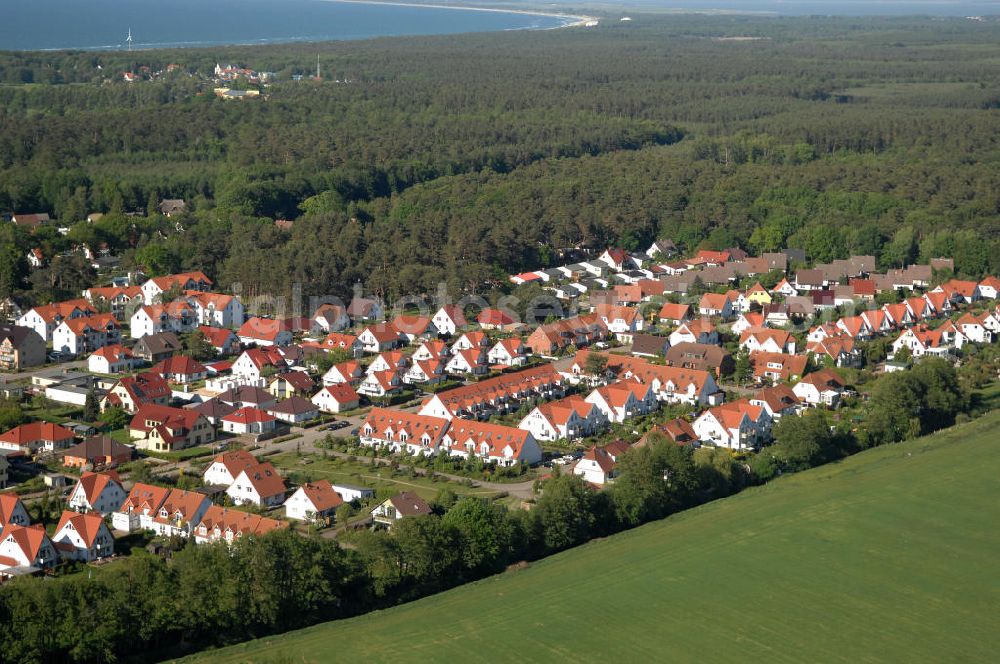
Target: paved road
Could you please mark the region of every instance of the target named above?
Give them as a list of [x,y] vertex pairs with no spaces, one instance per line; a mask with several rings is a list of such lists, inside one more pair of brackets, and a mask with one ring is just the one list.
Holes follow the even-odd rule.
[[49,364],[41,367],[37,367],[30,370],[14,373],[0,373],[0,382],[10,382],[29,381],[32,376],[57,369],[86,369],[87,365],[87,360],[75,360],[77,361]]

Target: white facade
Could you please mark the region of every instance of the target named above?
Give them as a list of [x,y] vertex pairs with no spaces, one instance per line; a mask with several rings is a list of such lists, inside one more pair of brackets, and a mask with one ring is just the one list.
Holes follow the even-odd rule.
[[72,546],[72,552],[62,548],[61,554],[63,558],[86,562],[114,555],[114,538],[108,528],[103,521],[97,526],[97,532],[92,541],[88,543],[74,526],[73,520],[69,520],[54,534],[52,541],[59,544],[63,547]]
[[117,510],[124,501],[128,494],[119,483],[109,480],[100,492],[92,501],[88,499],[82,483],[78,481],[70,495],[68,505],[72,509],[79,512],[88,512],[93,511],[105,516]]

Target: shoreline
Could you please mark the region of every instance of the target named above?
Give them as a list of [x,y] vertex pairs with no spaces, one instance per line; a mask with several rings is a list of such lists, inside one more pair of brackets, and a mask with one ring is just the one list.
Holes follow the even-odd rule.
[[599,22],[598,17],[523,9],[509,9],[490,7],[480,7],[476,6],[424,3],[417,3],[389,0],[321,0],[327,2],[346,4],[383,5],[403,7],[414,7],[430,9],[445,9],[526,15],[561,19],[566,21],[563,25],[550,28],[523,28],[527,30],[548,30],[572,27],[582,27]]

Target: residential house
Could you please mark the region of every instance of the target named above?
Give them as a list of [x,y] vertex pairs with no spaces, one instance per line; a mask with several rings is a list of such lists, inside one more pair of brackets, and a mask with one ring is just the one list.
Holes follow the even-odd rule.
[[318,307],[311,318],[314,331],[321,331],[325,333],[337,332],[350,326],[350,318],[345,307],[334,304],[323,304]]
[[206,341],[215,351],[220,356],[224,357],[232,355],[239,351],[240,343],[238,338],[231,329],[201,325],[196,330],[201,333]]
[[759,390],[749,399],[750,404],[762,407],[769,417],[775,421],[786,415],[795,414],[802,402],[789,385],[779,384]]
[[91,316],[74,318],[63,320],[54,330],[52,334],[53,350],[73,355],[77,355],[89,353],[108,344],[118,344],[121,340],[121,331],[118,323],[112,314],[95,314]]
[[162,332],[144,336],[137,341],[132,349],[133,356],[150,363],[156,363],[174,355],[183,349],[180,341],[175,332]]
[[0,535],[0,573],[17,568],[48,568],[57,564],[59,560],[56,550],[41,524],[27,525],[18,525],[10,524],[5,527]]
[[414,361],[406,370],[402,375],[401,380],[406,384],[434,384],[442,382],[445,378],[445,358],[438,358]]
[[277,419],[264,410],[251,406],[243,406],[232,413],[222,418],[222,427],[225,432],[236,434],[244,434],[259,435],[273,432],[277,426]]
[[734,359],[726,350],[718,345],[690,343],[685,342],[671,347],[666,352],[665,359],[668,366],[699,370],[711,372],[717,377],[731,374],[735,367]]
[[183,297],[194,310],[197,320],[200,325],[217,328],[231,328],[244,324],[245,311],[242,303],[238,297],[226,294],[196,291],[186,291]]
[[490,423],[454,418],[447,428],[441,442],[441,448],[451,456],[466,458],[472,457],[481,459],[485,463],[493,463],[506,468],[520,463],[534,465],[542,460],[542,450],[529,431],[523,429]]
[[761,406],[753,405],[747,398],[714,407],[702,413],[693,423],[692,427],[701,441],[721,447],[737,450],[756,449],[770,437],[771,419]]
[[357,358],[361,356],[364,352],[363,346],[356,335],[334,332],[327,335],[320,345],[320,347],[326,350],[341,350],[349,354],[350,357]]
[[187,537],[191,535],[205,513],[212,504],[208,496],[198,492],[171,488],[157,510],[144,518],[140,515],[140,524],[144,529],[153,530],[157,535]]
[[136,482],[130,490],[126,498],[118,509],[112,515],[112,525],[115,530],[129,532],[141,528],[151,528],[150,524],[169,493],[171,489]]
[[775,382],[794,380],[804,374],[808,359],[805,355],[793,355],[782,353],[758,352],[750,355],[750,360],[753,367],[754,378],[760,384],[768,381]]
[[580,438],[592,435],[608,426],[608,419],[604,412],[593,403],[587,401],[579,395],[573,395],[559,400],[538,405],[520,421],[517,427],[529,431],[537,441],[550,441]]
[[278,398],[286,398],[294,396],[309,396],[315,388],[315,384],[311,376],[306,371],[288,371],[290,372],[279,373],[271,378],[267,388],[268,392]]
[[[426,341],[419,345],[412,355],[412,360],[414,361],[446,358],[451,354],[451,350],[445,342],[441,340],[435,340],[433,341]],[[463,341],[461,337],[456,343]]]
[[908,348],[912,358],[919,358],[925,355],[938,356],[945,356],[949,354],[953,347],[947,331],[943,326],[936,329],[930,329],[926,325],[920,324],[904,330],[892,344],[892,358],[904,347]]
[[236,505],[250,504],[262,507],[271,507],[279,505],[284,502],[286,487],[284,480],[271,463],[266,462],[242,469],[232,484],[227,488],[226,492]]
[[156,304],[144,306],[135,311],[130,319],[130,336],[134,339],[140,339],[146,336],[164,332],[171,332],[177,334],[193,331],[198,326],[198,319],[195,310],[183,300],[176,300],[166,304]]
[[276,402],[275,397],[267,391],[257,387],[244,385],[227,390],[216,397],[219,400],[239,408],[246,407],[255,407],[259,409],[265,409]]
[[725,294],[705,293],[701,298],[699,305],[699,312],[701,316],[720,317],[725,320],[731,318],[733,314],[733,306],[731,301]]
[[622,441],[616,441],[603,447],[591,446],[574,465],[572,470],[573,474],[582,477],[586,482],[596,485],[602,485],[612,482],[617,475],[617,462],[630,447]]
[[398,372],[404,370],[410,363],[410,358],[400,351],[388,351],[379,354],[371,363],[365,371],[368,374],[378,371],[394,371]]
[[374,489],[344,483],[332,484],[334,490],[340,495],[344,502],[354,502],[363,500],[374,497],[375,493]]
[[357,409],[360,404],[360,397],[352,386],[346,383],[339,383],[324,387],[312,397],[311,401],[321,412],[336,413]]
[[660,324],[679,325],[690,320],[691,318],[690,306],[686,304],[678,304],[667,302],[662,307],[658,315]]
[[633,337],[630,351],[632,355],[648,357],[663,357],[671,346],[668,337],[645,334],[635,334]]
[[740,315],[737,319],[730,327],[731,332],[737,335],[741,335],[746,331],[752,329],[765,327],[766,323],[763,313],[756,313],[748,312]]
[[158,374],[149,372],[128,376],[123,376],[115,383],[102,400],[101,405],[102,411],[112,407],[119,407],[129,414],[134,414],[141,406],[149,405],[166,406],[171,398],[171,389],[163,377]]
[[719,344],[719,335],[710,321],[706,319],[698,319],[683,323],[669,335],[669,341],[671,346],[675,346],[682,343]]
[[379,353],[396,348],[397,346],[401,345],[403,338],[395,328],[387,324],[382,323],[374,325],[368,325],[358,336],[358,340],[361,345],[362,351],[370,353]]
[[803,269],[796,272],[794,287],[796,291],[807,291],[824,289],[829,283],[822,269]]
[[981,297],[985,299],[998,299],[1000,292],[1000,279],[991,275],[979,282],[978,287],[978,291]]
[[434,322],[429,318],[425,316],[420,316],[398,315],[389,325],[397,331],[401,339],[405,339],[407,343],[412,343],[419,339],[433,338],[437,336],[439,332]]
[[65,320],[88,316],[98,313],[87,300],[81,298],[72,300],[35,307],[20,315],[16,321],[16,326],[32,329],[46,342],[51,341],[54,330]]
[[502,339],[492,346],[488,352],[487,358],[489,365],[499,365],[509,367],[521,366],[527,362],[527,348],[520,337],[512,337],[510,338]]
[[106,306],[117,320],[125,320],[131,318],[131,314],[145,303],[141,288],[137,286],[110,286],[108,287],[94,287],[84,290],[81,294],[94,306]]
[[74,444],[74,435],[72,431],[60,425],[43,421],[37,421],[17,426],[0,435],[0,450],[19,452],[29,455],[33,455],[40,452],[52,452],[68,448]]
[[757,282],[748,289],[745,295],[747,300],[752,303],[762,306],[772,303],[772,295],[758,282]]
[[141,286],[144,300],[148,306],[160,301],[162,294],[168,291],[175,291],[179,293],[185,293],[189,291],[200,291],[207,292],[211,290],[213,282],[201,272],[191,272],[152,278],[148,280]]
[[387,448],[396,453],[404,452],[414,455],[431,456],[437,452],[449,424],[447,419],[375,407],[371,410],[359,432],[359,441],[364,446]]
[[621,423],[629,419],[647,414],[656,410],[659,406],[655,392],[649,384],[631,380],[625,380],[596,388],[584,400],[594,404],[605,416],[609,422]]
[[471,419],[484,419],[493,414],[501,414],[517,410],[521,404],[530,399],[550,399],[564,396],[564,377],[550,363],[535,367],[504,374],[432,395],[422,403],[419,413],[449,420],[459,416]]
[[604,264],[616,272],[623,272],[637,267],[634,260],[625,250],[616,248],[609,248],[595,260]]
[[664,436],[678,445],[697,445],[699,441],[698,436],[689,422],[680,418],[676,418],[667,422],[660,424],[656,424],[644,435],[637,441],[633,447],[640,448],[651,445],[655,439],[651,438],[651,434],[658,434]]
[[33,328],[2,325],[0,329],[0,371],[12,372],[43,365],[46,360],[46,343]]
[[816,356],[829,358],[836,366],[845,367],[860,367],[863,358],[853,339],[842,337],[830,337],[820,341],[808,343],[805,351]]
[[353,322],[365,321],[373,321],[381,319],[384,315],[384,311],[382,305],[374,299],[361,297],[355,297],[348,306],[347,312]]
[[346,501],[336,492],[332,484],[327,480],[319,480],[315,482],[307,482],[301,485],[285,502],[285,516],[290,519],[311,522],[332,520],[336,509]]
[[[711,404],[720,402],[723,395],[712,375],[705,371],[652,364],[645,359],[617,354],[610,354],[604,374],[611,374],[621,380],[639,380],[649,385],[659,401],[668,403]],[[589,351],[579,351],[570,369],[571,375],[578,380],[587,376],[586,368]]]
[[0,493],[0,531],[10,525],[28,526],[30,522],[30,517],[22,501],[15,493]]
[[251,317],[240,327],[237,334],[242,345],[255,345],[260,347],[281,346],[287,346],[293,342],[293,323],[289,320],[279,320],[257,317]]
[[353,360],[334,365],[323,375],[322,380],[323,384],[327,386],[344,383],[351,385],[355,385],[359,383],[365,374],[360,363]]
[[751,353],[763,352],[795,354],[796,342],[795,338],[787,331],[767,328],[755,328],[743,332],[740,337],[740,347]]
[[249,452],[241,449],[228,451],[214,457],[212,461],[203,473],[203,480],[206,485],[230,486],[245,469],[258,465],[258,460]]
[[599,305],[594,311],[600,318],[609,332],[615,335],[618,340],[624,343],[630,343],[635,333],[644,329],[644,321],[636,307],[620,306]]
[[132,460],[133,449],[105,435],[91,437],[82,442],[67,449],[62,453],[63,466],[82,469],[113,468]]
[[477,318],[477,322],[483,330],[511,331],[520,326],[512,315],[504,310],[492,308],[486,308],[482,310]]
[[488,357],[486,351],[480,348],[461,350],[454,353],[445,366],[445,372],[451,374],[461,374],[482,375],[489,372],[489,366],[487,362]]
[[169,452],[212,442],[215,438],[214,429],[204,416],[191,409],[180,409],[167,406],[147,404],[140,407],[131,420],[129,427],[130,437],[139,449],[154,451]]
[[88,358],[88,370],[93,373],[108,374],[124,373],[132,370],[141,363],[128,348],[120,344],[112,344],[95,350]]
[[533,331],[526,340],[526,344],[535,355],[549,355],[573,345],[579,348],[607,338],[608,334],[607,326],[597,313],[569,319],[564,319],[540,326]]
[[299,424],[313,420],[319,417],[319,408],[310,400],[301,396],[294,395],[287,398],[266,409],[266,412],[274,417],[279,421],[289,424]]
[[990,314],[974,315],[966,311],[954,324],[963,337],[969,341],[977,343],[992,343],[994,339],[994,333],[985,325],[984,320]]
[[821,369],[803,377],[793,388],[794,394],[805,403],[814,406],[824,405],[835,409],[839,403],[845,387],[844,383],[840,376],[830,369]]
[[288,365],[282,353],[276,347],[264,347],[262,348],[247,348],[234,362],[231,369],[232,375],[241,383],[247,385],[261,386],[265,383],[267,374],[275,374],[287,370]]
[[390,528],[399,520],[403,518],[430,515],[432,511],[429,505],[415,493],[406,491],[395,495],[387,499],[374,508],[371,512],[374,524]]
[[194,529],[195,541],[200,544],[223,541],[229,544],[244,537],[255,537],[289,527],[287,522],[269,518],[233,509],[212,505],[207,509],[199,522]]
[[190,384],[206,378],[209,369],[189,356],[183,355],[176,355],[159,362],[149,372],[160,376],[169,382],[181,384]]
[[64,511],[57,525],[51,541],[53,545],[64,559],[88,562],[114,555],[114,538],[100,514],[80,513],[72,511]]
[[367,374],[360,383],[357,389],[357,393],[370,397],[383,398],[401,392],[403,383],[400,374],[396,371],[391,370],[389,371],[378,371]]

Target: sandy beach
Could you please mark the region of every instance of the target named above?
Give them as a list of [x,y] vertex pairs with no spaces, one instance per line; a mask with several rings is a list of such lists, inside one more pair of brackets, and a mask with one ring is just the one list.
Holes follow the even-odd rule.
[[582,27],[590,25],[596,25],[598,21],[596,17],[530,10],[508,9],[423,3],[399,2],[376,0],[326,0],[324,1],[351,4],[386,5],[394,6],[426,8],[431,9],[451,9],[469,11],[516,14],[554,18],[558,18],[566,21],[563,25],[547,29],[556,29],[570,27]]

